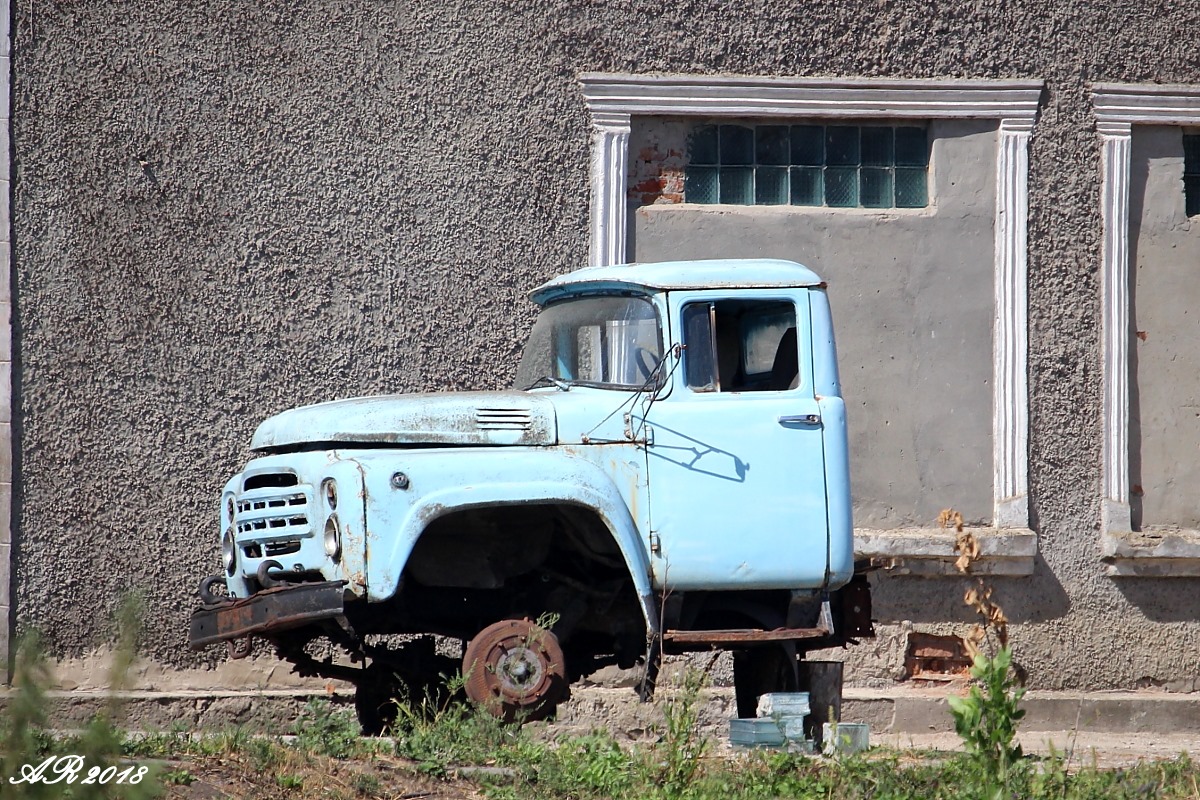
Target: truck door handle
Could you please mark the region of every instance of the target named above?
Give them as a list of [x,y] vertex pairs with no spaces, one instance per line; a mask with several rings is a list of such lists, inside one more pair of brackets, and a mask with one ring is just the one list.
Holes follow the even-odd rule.
[[787,415],[778,417],[778,422],[783,425],[792,424],[799,424],[818,425],[822,422],[820,414],[806,414],[802,415]]

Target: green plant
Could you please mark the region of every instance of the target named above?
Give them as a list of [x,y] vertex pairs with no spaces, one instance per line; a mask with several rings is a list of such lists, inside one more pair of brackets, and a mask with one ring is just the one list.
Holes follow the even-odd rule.
[[397,754],[415,761],[418,771],[437,776],[445,775],[447,765],[475,765],[496,762],[512,756],[514,746],[522,739],[519,725],[510,724],[474,706],[459,702],[439,704],[427,698],[417,705],[403,704],[399,706],[397,719],[393,730]]
[[361,795],[369,796],[373,796],[380,793],[383,787],[381,781],[374,775],[366,772],[356,774],[352,780],[352,786],[355,792]]
[[363,749],[359,726],[352,711],[335,707],[328,702],[315,698],[308,701],[294,729],[297,747],[302,750],[339,759],[348,758]]
[[126,739],[122,751],[126,758],[171,758],[194,749],[194,743],[185,726],[176,721],[167,731],[160,731]]
[[186,769],[181,768],[168,771],[162,774],[162,778],[163,782],[169,785],[174,785],[187,786],[195,782],[195,777]]
[[43,656],[40,637],[36,631],[27,631],[20,638],[17,645],[12,686],[14,690],[5,709],[3,729],[3,744],[0,753],[0,799],[23,797],[50,797],[55,795],[54,786],[37,783],[12,784],[8,776],[20,777],[22,765],[39,763],[52,749],[54,742],[46,730],[45,693],[51,682],[50,670]]
[[240,726],[212,734],[206,734],[199,737],[190,745],[189,750],[208,756],[218,756],[229,755],[241,752],[251,740],[250,733]]
[[674,696],[666,700],[663,705],[665,731],[655,750],[660,766],[659,784],[665,796],[671,798],[683,797],[695,777],[702,757],[710,744],[709,740],[698,733],[700,691],[707,682],[708,673],[716,660],[715,656],[704,671],[690,669],[685,672],[682,689]]
[[304,785],[304,781],[303,776],[296,774],[284,773],[276,776],[276,782],[281,788],[288,789],[302,789]]
[[638,781],[645,778],[643,763],[622,748],[607,731],[594,731],[583,736],[562,738],[551,747],[528,751],[528,762],[536,776],[537,784],[546,794],[558,797],[629,797],[638,795]]
[[280,745],[273,739],[263,736],[251,738],[246,748],[254,769],[261,771],[269,771],[282,762],[284,757],[284,752]]
[[43,656],[39,635],[30,631],[20,638],[15,659],[14,690],[0,725],[4,732],[3,750],[0,757],[0,800],[12,798],[69,797],[78,800],[118,797],[138,800],[159,794],[159,779],[155,769],[121,760],[128,746],[119,723],[124,713],[121,693],[132,685],[131,672],[137,657],[137,646],[141,631],[141,598],[133,593],[122,600],[113,619],[114,637],[108,694],[102,707],[77,737],[55,740],[47,730],[46,691],[53,681],[50,669]]
[[[958,735],[962,739],[968,762],[979,771],[978,791],[989,800],[1001,798],[1009,794],[1022,762],[1022,747],[1015,742],[1017,727],[1025,712],[1019,705],[1026,691],[1014,668],[1012,652],[1008,642],[1007,619],[1001,607],[992,598],[992,587],[977,577],[976,583],[965,591],[964,600],[983,619],[963,641],[973,660],[970,673],[975,682],[970,688],[966,697],[950,697],[948,701]],[[952,525],[956,528],[956,549],[960,554],[955,566],[964,574],[970,574],[971,567],[980,554],[980,548],[972,535],[964,530],[962,514],[947,508],[938,516],[941,527]]]
[[1017,726],[1025,712],[1018,706],[1026,690],[1016,680],[1011,670],[1012,650],[1006,646],[992,656],[977,652],[970,674],[979,684],[971,686],[966,697],[949,697],[949,704],[954,718],[956,731],[963,741],[969,759],[980,768],[984,782],[985,798],[1002,798],[1009,788],[1013,771],[1022,757],[1021,745],[1014,743]]

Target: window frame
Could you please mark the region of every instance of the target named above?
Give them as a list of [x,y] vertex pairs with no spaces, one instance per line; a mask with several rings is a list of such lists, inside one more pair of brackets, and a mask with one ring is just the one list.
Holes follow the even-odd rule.
[[[680,339],[684,345],[681,383],[689,392],[697,394],[757,394],[767,392],[795,391],[811,383],[811,379],[805,377],[805,367],[812,367],[804,358],[800,345],[799,330],[801,316],[796,297],[783,294],[756,294],[749,296],[712,293],[683,299],[679,303]],[[796,330],[797,385],[783,389],[776,389],[755,385],[769,380],[774,367],[772,363],[766,370],[753,373],[746,372],[748,348],[746,317],[762,317],[789,312],[792,324],[788,326]],[[740,372],[747,384],[735,389],[726,389],[722,380],[720,350],[717,331],[718,307],[722,303],[734,303],[746,305],[760,305],[762,309],[744,309],[737,313],[738,364],[735,374]],[[693,385],[691,362],[693,350],[689,328],[689,309],[695,306],[708,306],[708,347],[706,354],[712,369],[710,383]],[[772,356],[773,363],[779,345],[777,340]]]
[[[930,189],[931,157],[929,121],[872,121],[854,124],[847,120],[721,120],[703,120],[693,126],[688,139],[683,202],[705,205],[776,206],[799,208],[908,210],[928,208],[933,204]],[[920,202],[901,202],[900,173],[921,174]],[[901,132],[920,131],[920,157],[902,157],[896,141]],[[886,131],[886,157],[865,156],[864,133]],[[870,202],[864,200],[867,175],[886,177],[886,201]],[[853,202],[833,202],[830,197],[830,181],[835,172],[847,178]],[[834,157],[834,137],[853,130],[853,152],[842,157]],[[773,197],[766,197],[760,177],[769,171],[778,172],[781,179]],[[782,129],[782,143],[775,146],[783,152],[766,153],[767,129]],[[797,193],[796,178],[801,175],[813,176],[813,191],[806,197]],[[725,177],[745,173],[743,197],[731,197],[736,191],[732,179],[728,190]],[[725,144],[736,132],[743,141]],[[803,146],[800,136],[808,137],[807,147]]]
[[[632,116],[763,119],[934,120],[988,119],[997,121],[995,234],[993,241],[995,272],[995,317],[993,329],[993,480],[994,510],[990,532],[1003,540],[978,568],[996,574],[1023,575],[1033,573],[1037,538],[1029,529],[1028,474],[1028,160],[1029,142],[1045,83],[1036,79],[887,79],[860,77],[820,78],[752,75],[587,73],[578,75],[591,121],[589,263],[596,266],[626,263],[628,235],[628,171],[630,127]],[[922,574],[954,575],[955,545],[935,530],[927,534],[939,543],[930,551],[912,552]],[[892,552],[910,552],[910,546],[894,541],[888,531],[858,531],[866,548],[897,546]]]
[[[1129,437],[1131,366],[1130,360],[1132,275],[1129,267],[1131,146],[1134,125],[1171,126],[1200,129],[1200,85],[1126,84],[1097,84],[1092,87],[1092,99],[1101,151],[1101,179],[1100,206],[1103,234],[1101,260],[1102,360],[1103,396],[1101,406],[1102,433],[1100,522],[1102,555],[1109,576],[1200,576],[1200,543],[1172,543],[1162,549],[1143,545],[1134,538],[1132,522]],[[1189,532],[1200,541],[1200,531]]]
[[[1184,155],[1183,178],[1183,184],[1185,215],[1189,217],[1200,216],[1200,131],[1194,128],[1186,127],[1182,130],[1182,143]],[[1191,151],[1193,157],[1189,158],[1189,144],[1193,145]]]

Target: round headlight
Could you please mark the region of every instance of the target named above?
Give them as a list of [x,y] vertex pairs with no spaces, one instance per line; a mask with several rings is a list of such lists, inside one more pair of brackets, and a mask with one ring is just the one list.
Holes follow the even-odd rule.
[[335,514],[331,514],[327,519],[324,530],[324,548],[327,555],[335,561],[339,560],[341,550],[340,535],[337,518]]
[[332,478],[326,478],[322,484],[322,489],[326,503],[330,510],[336,510],[337,506],[337,486],[336,481]]
[[222,538],[221,546],[223,565],[228,575],[232,576],[236,569],[236,545],[233,526],[231,525],[226,530]]

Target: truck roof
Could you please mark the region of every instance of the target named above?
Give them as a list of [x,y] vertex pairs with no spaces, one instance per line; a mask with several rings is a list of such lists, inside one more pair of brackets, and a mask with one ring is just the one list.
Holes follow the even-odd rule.
[[557,277],[530,292],[531,299],[540,305],[571,295],[593,292],[622,291],[649,291],[718,288],[772,288],[820,286],[824,282],[813,271],[796,262],[779,259],[712,259],[700,260],[626,264],[583,268]]

